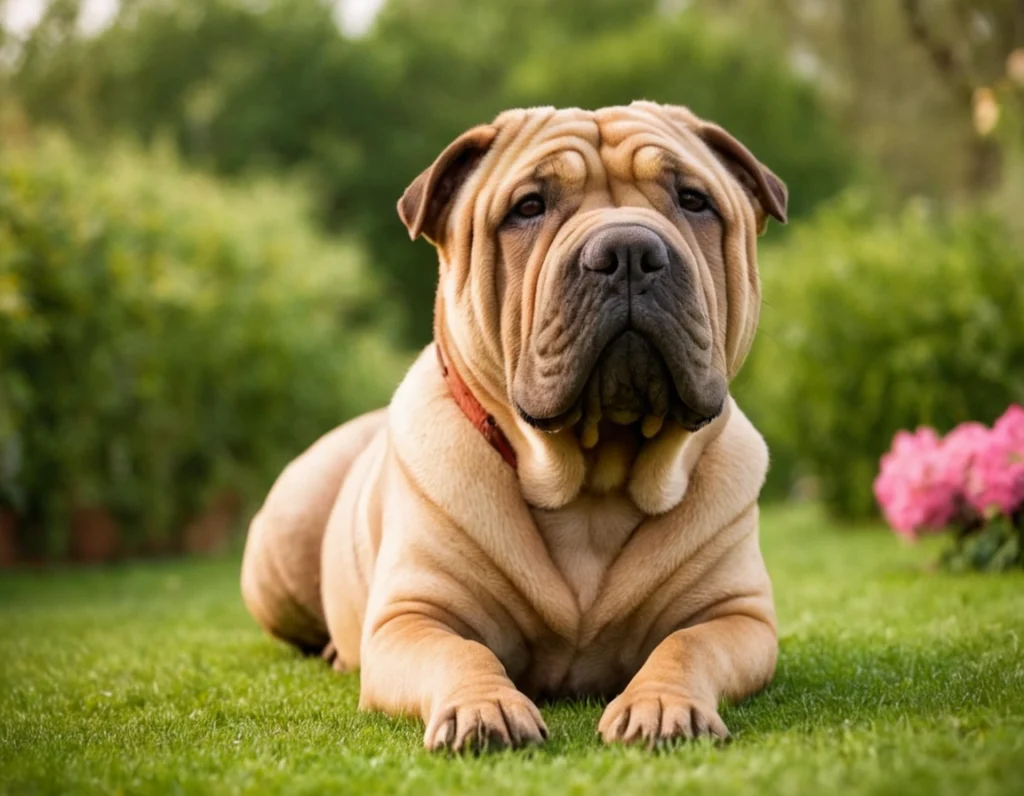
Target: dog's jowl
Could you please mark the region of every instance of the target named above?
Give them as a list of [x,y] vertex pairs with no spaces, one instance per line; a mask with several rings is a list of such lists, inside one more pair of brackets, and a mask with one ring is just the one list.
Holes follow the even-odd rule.
[[411,183],[397,207],[411,237],[425,237],[438,251],[440,273],[433,342],[412,366],[389,407],[351,421],[324,436],[282,473],[250,529],[242,573],[242,593],[251,612],[270,633],[311,652],[325,651],[337,670],[361,669],[361,707],[422,717],[428,749],[537,744],[548,735],[536,702],[549,697],[593,695],[610,699],[597,728],[606,741],[647,742],[727,734],[717,706],[755,693],[771,679],[778,651],[771,586],[759,549],[757,500],[767,467],[766,445],[728,393],[754,337],[760,302],[755,243],[769,216],[785,221],[787,195],[783,183],[730,134],[682,108],[643,102],[595,111],[543,108],[509,111],[457,138]]

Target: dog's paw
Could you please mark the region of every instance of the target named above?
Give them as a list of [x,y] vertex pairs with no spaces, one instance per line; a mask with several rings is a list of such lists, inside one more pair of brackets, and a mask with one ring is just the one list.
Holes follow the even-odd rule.
[[714,706],[676,692],[646,688],[633,690],[628,689],[607,706],[598,725],[598,731],[605,742],[644,743],[650,748],[678,741],[704,737],[722,740],[728,739],[728,730]]
[[548,738],[548,731],[537,707],[523,694],[511,687],[503,687],[479,696],[475,695],[465,700],[454,700],[432,714],[427,724],[424,746],[431,751],[477,752],[507,748],[518,748],[533,744],[539,744]]

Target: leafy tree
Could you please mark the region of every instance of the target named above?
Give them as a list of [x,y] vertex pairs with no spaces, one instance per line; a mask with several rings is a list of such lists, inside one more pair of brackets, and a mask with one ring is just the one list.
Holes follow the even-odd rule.
[[710,14],[664,10],[653,0],[525,0],[516,4],[391,0],[367,37],[353,41],[337,33],[328,6],[316,0],[271,0],[258,6],[238,0],[134,0],[125,5],[112,27],[93,39],[84,39],[74,30],[74,0],[58,0],[25,45],[14,81],[32,118],[68,126],[82,141],[104,141],[113,133],[129,132],[146,140],[169,133],[187,157],[227,175],[254,169],[298,168],[308,173],[318,189],[318,211],[328,227],[359,234],[404,323],[403,339],[416,345],[428,339],[436,270],[428,247],[409,245],[393,209],[403,189],[457,133],[513,105],[552,104],[592,107],[644,97],[685,104],[731,127],[790,182],[797,215],[841,185],[850,159],[809,84],[791,74],[780,51],[782,40],[764,36],[755,46]]

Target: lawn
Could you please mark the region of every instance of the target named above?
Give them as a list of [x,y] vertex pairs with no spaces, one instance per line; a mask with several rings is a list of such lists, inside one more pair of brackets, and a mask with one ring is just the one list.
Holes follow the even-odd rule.
[[0,790],[8,792],[423,793],[459,790],[489,793],[762,793],[1021,794],[1024,783],[1024,575],[952,576],[925,571],[935,546],[909,547],[878,529],[838,529],[810,508],[765,511],[762,543],[773,576],[781,626],[781,654],[776,681],[763,695],[723,713],[735,739],[724,747],[703,743],[659,753],[602,746],[594,736],[600,705],[568,703],[542,707],[552,738],[540,751],[456,759],[424,753],[418,723],[356,712],[358,676],[340,676],[260,634],[239,603],[236,560],[145,563],[110,569],[0,575]]

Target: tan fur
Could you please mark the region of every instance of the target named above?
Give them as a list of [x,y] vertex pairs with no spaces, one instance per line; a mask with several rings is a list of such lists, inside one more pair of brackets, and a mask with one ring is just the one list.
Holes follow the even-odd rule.
[[[781,183],[726,134],[679,108],[639,103],[595,112],[545,109],[511,111],[455,142],[410,189],[399,208],[413,235],[424,230],[438,249],[442,269],[434,333],[453,365],[509,438],[519,459],[514,471],[466,420],[444,383],[431,346],[414,363],[386,411],[352,421],[325,437],[284,472],[253,523],[243,565],[243,594],[252,614],[274,635],[310,649],[332,644],[338,669],[362,667],[360,707],[422,717],[427,748],[464,748],[486,744],[519,746],[547,736],[535,699],[589,693],[613,698],[599,723],[606,741],[655,741],[727,733],[717,712],[719,700],[746,698],[771,680],[777,654],[771,584],[758,549],[757,498],[768,463],[764,442],[730,397],[718,418],[694,433],[667,420],[651,440],[604,421],[594,450],[583,449],[579,423],[541,432],[524,421],[512,405],[513,384],[530,357],[548,356],[537,342],[546,324],[570,322],[559,309],[559,272],[566,253],[611,218],[653,227],[694,265],[701,322],[692,339],[707,335],[709,372],[731,380],[751,346],[760,302],[754,242],[766,212],[782,218],[786,199]],[[665,210],[659,153],[666,153],[715,198],[723,217],[720,226],[678,222]],[[539,167],[556,171],[563,209],[525,236],[500,227],[509,206],[523,196]]]

